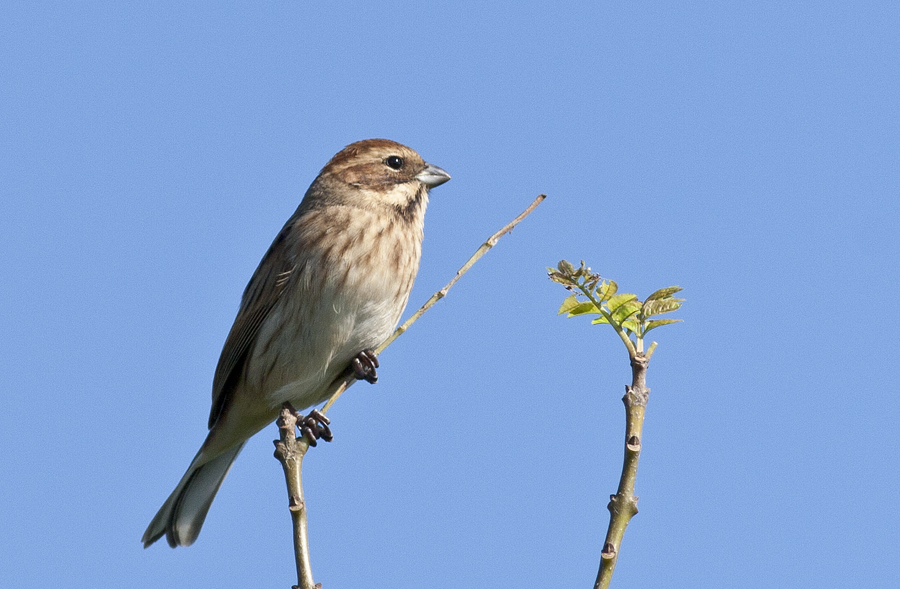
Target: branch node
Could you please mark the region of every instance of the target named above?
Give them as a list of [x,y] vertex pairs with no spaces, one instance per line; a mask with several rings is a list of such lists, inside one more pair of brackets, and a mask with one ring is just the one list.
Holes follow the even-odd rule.
[[601,558],[605,560],[610,560],[615,558],[617,553],[616,549],[612,543],[607,542],[604,546],[601,553]]
[[646,407],[649,399],[650,388],[643,386],[636,386],[626,385],[626,392],[622,399],[623,402],[627,408],[636,407]]
[[619,500],[621,498],[617,495],[611,495],[610,500],[607,507],[611,514],[614,514],[621,511]]
[[646,369],[649,363],[649,358],[647,358],[646,354],[641,353],[636,355],[630,359],[630,363],[633,368],[641,368]]

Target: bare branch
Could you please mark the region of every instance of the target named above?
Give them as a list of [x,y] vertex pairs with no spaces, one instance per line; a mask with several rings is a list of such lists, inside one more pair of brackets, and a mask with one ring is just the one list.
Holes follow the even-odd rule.
[[283,466],[289,497],[289,508],[292,518],[295,555],[298,579],[297,589],[316,589],[313,579],[309,554],[306,507],[303,495],[302,478],[302,462],[309,445],[307,441],[294,435],[298,419],[290,404],[285,404],[277,421],[280,439],[275,441],[275,456]]
[[[310,565],[307,523],[307,511],[303,496],[301,473],[303,459],[310,445],[306,439],[296,436],[295,432],[298,422],[296,411],[286,402],[277,422],[281,439],[275,441],[275,456],[283,466],[289,497],[289,506],[293,523],[295,554],[298,578],[298,583],[294,589],[321,589],[321,585],[314,584]],[[526,210],[489,238],[462,267],[448,284],[434,295],[384,342],[374,352],[379,354],[404,332],[440,299],[444,297],[452,286],[488,251],[492,248],[503,235],[509,232],[538,206],[547,196],[542,194],[537,197]],[[335,391],[317,415],[321,418],[347,388],[356,382],[356,377],[351,373],[335,380],[331,386]],[[310,438],[314,443],[316,435]]]

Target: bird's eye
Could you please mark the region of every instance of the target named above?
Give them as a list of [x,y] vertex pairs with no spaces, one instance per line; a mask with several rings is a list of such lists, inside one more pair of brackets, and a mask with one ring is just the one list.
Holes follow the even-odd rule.
[[385,160],[385,164],[389,167],[395,170],[401,169],[405,161],[400,157],[395,155],[391,155]]

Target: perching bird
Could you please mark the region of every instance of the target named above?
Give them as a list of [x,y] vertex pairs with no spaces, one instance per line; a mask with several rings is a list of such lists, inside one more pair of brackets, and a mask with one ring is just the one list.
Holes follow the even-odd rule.
[[358,377],[375,380],[372,350],[392,333],[407,302],[420,261],[423,224],[429,190],[451,179],[443,169],[426,163],[414,150],[392,141],[372,138],[349,145],[331,159],[311,185],[297,209],[274,240],[244,291],[237,317],[226,340],[214,375],[209,433],[184,476],[149,525],[142,538],[145,549],[165,534],[170,547],[190,545],[196,540],[213,499],[245,442],[277,417],[282,403],[289,402],[299,410],[323,402],[329,393],[328,386],[354,363]]

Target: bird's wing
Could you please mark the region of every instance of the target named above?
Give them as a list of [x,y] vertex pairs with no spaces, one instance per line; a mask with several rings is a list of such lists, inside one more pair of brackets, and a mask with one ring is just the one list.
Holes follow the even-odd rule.
[[244,292],[238,314],[223,347],[214,376],[211,413],[209,419],[209,429],[213,427],[227,406],[243,371],[247,359],[265,320],[294,277],[296,270],[287,242],[295,217],[292,217],[278,235],[261,261]]

